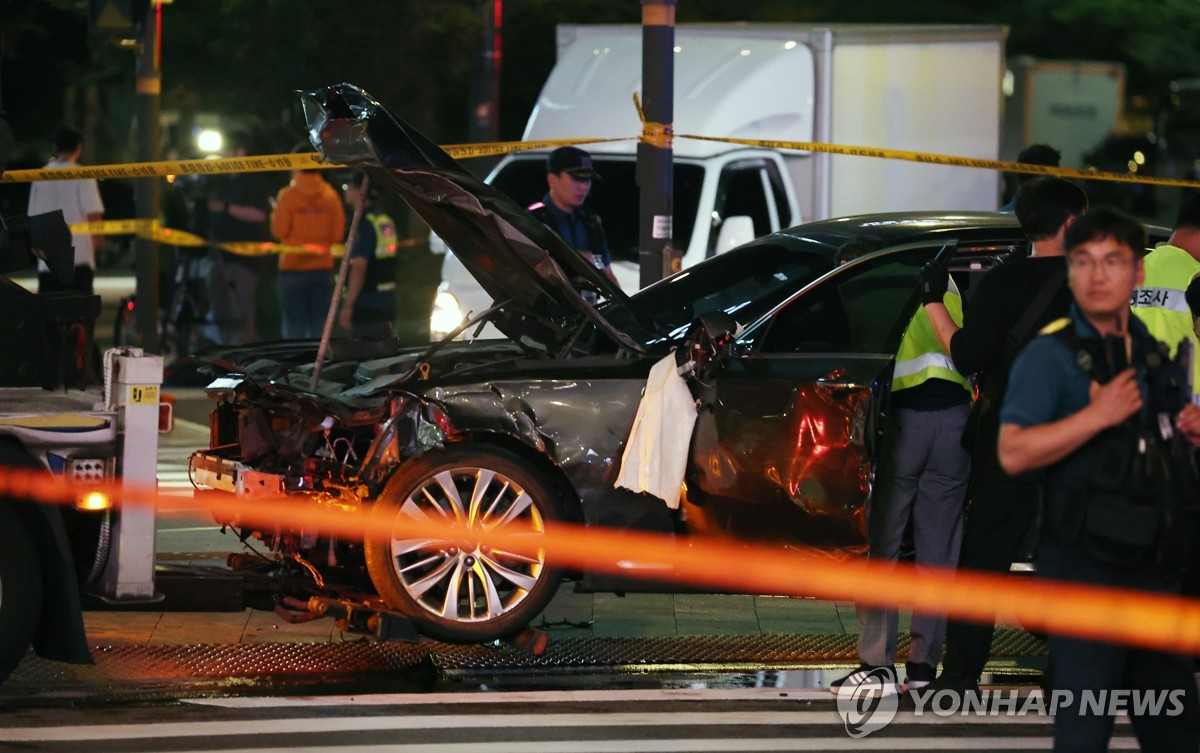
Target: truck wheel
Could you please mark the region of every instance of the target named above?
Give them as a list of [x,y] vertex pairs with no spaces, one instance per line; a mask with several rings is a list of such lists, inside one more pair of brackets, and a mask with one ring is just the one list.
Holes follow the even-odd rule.
[[41,612],[42,598],[42,576],[41,565],[30,536],[18,515],[7,506],[0,504],[0,683],[6,679],[26,653]]
[[[562,580],[562,571],[547,564],[543,550],[530,555],[490,548],[470,539],[471,530],[526,532],[541,537],[549,522],[562,519],[560,504],[552,486],[516,456],[499,448],[458,447],[428,454],[405,465],[388,482],[375,504],[376,522],[393,527],[391,537],[368,534],[363,549],[372,582],[386,604],[412,618],[418,630],[431,637],[455,643],[484,642],[516,635],[547,606]],[[405,538],[404,525],[410,519],[453,522],[464,529],[454,540]]]

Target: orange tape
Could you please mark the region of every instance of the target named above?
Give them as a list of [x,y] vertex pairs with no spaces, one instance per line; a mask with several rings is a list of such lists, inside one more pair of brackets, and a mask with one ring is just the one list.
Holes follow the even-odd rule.
[[[874,562],[865,558],[839,560],[781,547],[770,547],[697,537],[680,539],[654,534],[553,523],[544,534],[463,529],[429,520],[406,521],[404,537],[469,539],[492,547],[532,554],[542,551],[550,561],[569,568],[629,575],[631,560],[657,564],[671,563],[687,585],[717,592],[757,593],[855,601],[864,605],[946,613],[958,619],[987,622],[997,619],[1017,622],[1027,628],[1137,646],[1195,654],[1200,652],[1200,600],[1037,579]],[[250,505],[225,492],[210,492],[197,499],[194,514],[207,518],[212,510],[224,519],[235,516],[243,526],[271,529],[282,519],[291,527],[323,531],[342,538],[359,539],[369,533],[389,537],[396,516],[327,508],[292,498],[255,498]],[[156,505],[160,498],[155,489],[92,484],[75,485],[22,469],[0,468],[0,493],[65,504],[87,491],[103,490],[126,506]],[[177,513],[180,497],[161,497]],[[656,579],[664,577],[660,566],[654,570]]]

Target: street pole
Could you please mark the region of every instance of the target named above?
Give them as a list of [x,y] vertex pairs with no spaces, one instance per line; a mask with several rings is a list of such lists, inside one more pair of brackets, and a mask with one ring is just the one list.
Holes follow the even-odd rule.
[[643,37],[642,94],[644,118],[643,133],[637,148],[637,181],[640,188],[640,286],[644,287],[679,269],[680,257],[672,245],[673,201],[673,152],[672,148],[675,0],[641,0]]
[[[142,24],[142,31],[137,66],[137,126],[138,138],[137,155],[139,163],[160,161],[160,114],[161,70],[160,41],[162,5],[154,1]],[[137,315],[137,332],[141,345],[147,353],[161,353],[158,329],[159,294],[159,246],[156,242],[139,236],[135,241]],[[157,220],[159,216],[160,193],[158,179],[144,178],[136,181],[135,200],[139,219]]]

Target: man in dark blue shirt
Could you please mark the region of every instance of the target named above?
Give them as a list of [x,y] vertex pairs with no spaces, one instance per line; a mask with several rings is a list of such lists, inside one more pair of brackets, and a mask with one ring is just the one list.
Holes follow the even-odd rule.
[[[567,146],[556,149],[550,153],[547,164],[548,191],[541,201],[529,207],[530,211],[601,271],[616,285],[617,281],[611,267],[611,254],[599,217],[584,206],[593,182],[600,179],[587,152],[576,147]],[[595,304],[594,295],[584,298]]]
[[[1102,208],[1089,212],[1067,229],[1064,240],[1070,289],[1074,297],[1069,316],[1046,326],[1015,360],[1001,409],[998,454],[1000,466],[1011,475],[1042,471],[1044,519],[1038,563],[1040,575],[1054,579],[1178,594],[1182,564],[1162,545],[1181,533],[1174,503],[1191,504],[1194,492],[1181,493],[1185,479],[1194,482],[1193,471],[1165,462],[1167,444],[1178,431],[1193,445],[1200,444],[1200,410],[1184,395],[1186,380],[1129,308],[1132,290],[1144,280],[1145,229],[1136,220],[1114,209]],[[1069,694],[1055,715],[1055,750],[1106,750],[1113,723],[1112,691],[1133,692],[1127,708],[1143,750],[1196,750],[1200,745],[1200,706],[1189,657],[1053,634],[1049,639],[1054,691]],[[1165,701],[1156,714],[1136,711],[1138,694],[1158,693]]]

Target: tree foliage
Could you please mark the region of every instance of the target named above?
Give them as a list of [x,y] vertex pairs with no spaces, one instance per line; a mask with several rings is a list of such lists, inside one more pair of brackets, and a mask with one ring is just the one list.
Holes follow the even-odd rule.
[[[163,8],[163,109],[178,112],[235,114],[271,136],[263,148],[286,149],[303,138],[294,90],[343,81],[357,83],[436,140],[462,142],[467,132],[470,71],[482,39],[484,12],[492,0],[177,0]],[[1200,76],[1200,5],[1196,0],[1024,0],[1020,2],[913,0],[905,3],[877,0],[738,0],[677,0],[677,22],[876,23],[983,23],[1009,26],[1008,54],[1067,59],[1116,60],[1128,66],[1128,91],[1160,103],[1171,78]],[[87,105],[102,109],[92,120],[117,147],[132,121],[134,56],[87,29],[86,0],[8,0],[2,94],[19,139],[46,142],[55,125]],[[502,138],[518,138],[555,57],[555,26],[561,23],[639,23],[642,6],[633,0],[504,0],[500,117]]]

